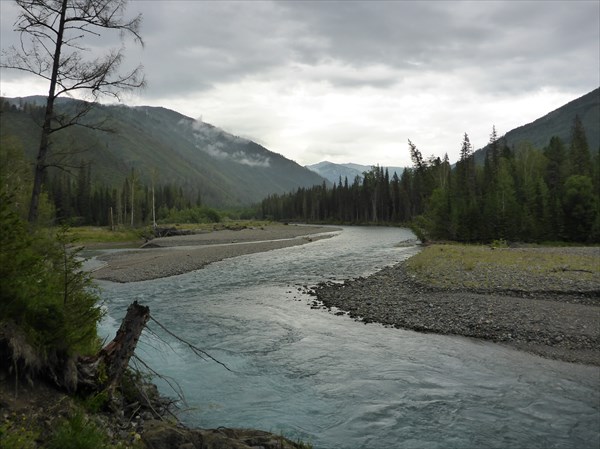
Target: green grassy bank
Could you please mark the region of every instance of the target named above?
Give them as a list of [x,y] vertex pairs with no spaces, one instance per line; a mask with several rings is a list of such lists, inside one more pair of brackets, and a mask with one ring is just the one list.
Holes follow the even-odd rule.
[[568,290],[578,285],[583,285],[600,287],[600,247],[531,247],[515,248],[503,247],[499,248],[481,245],[435,244],[425,248],[406,262],[406,267],[418,282],[438,288],[453,289],[467,289],[478,288],[500,290],[530,290],[536,283],[540,289],[551,290]]

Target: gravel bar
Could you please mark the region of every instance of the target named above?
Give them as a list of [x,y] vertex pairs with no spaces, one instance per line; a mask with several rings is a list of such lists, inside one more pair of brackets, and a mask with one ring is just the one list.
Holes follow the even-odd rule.
[[142,249],[114,252],[96,257],[97,261],[104,264],[93,270],[92,276],[97,279],[123,283],[142,281],[178,275],[201,269],[208,264],[228,258],[305,244],[324,238],[332,237],[340,228],[297,225],[271,225],[259,228],[247,228],[239,230],[225,230],[189,235],[158,238],[146,243]]
[[[424,332],[472,337],[503,344],[549,358],[584,364],[600,366],[600,283],[596,274],[593,282],[584,289],[561,289],[554,285],[551,290],[544,289],[539,279],[520,280],[519,289],[446,288],[432,287],[419,282],[404,261],[394,266],[386,268],[369,277],[350,280],[340,283],[329,282],[320,284],[313,289],[313,293],[324,306],[338,313],[345,312],[352,317],[366,323],[374,322],[393,327]],[[508,268],[495,273],[499,280],[515,274]],[[468,273],[453,273],[453,276],[463,276]],[[548,252],[562,249],[548,248]]]

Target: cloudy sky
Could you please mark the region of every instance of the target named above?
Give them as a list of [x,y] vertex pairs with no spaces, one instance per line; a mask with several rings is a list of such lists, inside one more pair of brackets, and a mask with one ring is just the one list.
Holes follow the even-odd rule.
[[[143,49],[126,40],[126,65],[143,64],[148,86],[143,90],[125,97],[126,104],[163,106],[253,140],[303,165],[324,160],[399,166],[410,165],[407,140],[411,139],[426,156],[447,154],[454,163],[465,131],[476,149],[487,144],[493,124],[500,134],[529,122],[600,86],[600,3],[596,1],[323,1],[133,1],[128,4],[127,15],[143,13],[142,35],[146,45]],[[11,97],[47,93],[48,85],[17,72],[1,71],[0,94]],[[12,1],[0,0],[1,42],[3,49],[16,42],[17,36],[12,30],[17,11]],[[90,54],[120,46],[116,35],[90,41]]]

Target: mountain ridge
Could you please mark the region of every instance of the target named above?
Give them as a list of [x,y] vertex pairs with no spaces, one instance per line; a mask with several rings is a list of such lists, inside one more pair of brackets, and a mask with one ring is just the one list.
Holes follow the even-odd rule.
[[[512,129],[502,136],[509,146],[516,148],[524,142],[528,142],[533,146],[540,149],[546,147],[553,136],[558,136],[566,145],[570,142],[573,123],[576,115],[580,118],[585,129],[589,148],[592,153],[600,151],[600,87],[575,99],[531,122]],[[483,163],[489,144],[474,152],[476,162]]]
[[[353,163],[348,163],[340,164],[327,161],[322,161],[316,164],[306,165],[305,167],[315,172],[332,183],[339,183],[340,178],[343,180],[347,178],[349,183],[353,182],[356,176],[362,177],[364,172],[370,171],[373,166],[364,165]],[[383,169],[387,169],[391,178],[395,171],[400,178],[405,168],[403,167],[385,167],[384,165]]]
[[[61,150],[78,150],[69,159],[69,163],[76,164],[81,161],[91,164],[93,181],[119,187],[134,168],[141,180],[149,184],[153,179],[157,182],[178,184],[194,196],[199,193],[207,205],[218,207],[244,206],[256,203],[270,194],[286,192],[323,183],[324,179],[315,173],[284,157],[250,140],[233,135],[213,125],[196,120],[164,107],[97,104],[85,117],[85,124],[101,123],[115,132],[106,132],[75,126],[56,134],[55,147]],[[35,96],[2,100],[10,105],[2,107],[0,137],[15,136],[22,142],[26,155],[31,159],[35,158],[39,141],[40,129],[35,120],[35,107],[42,108],[45,97]],[[56,104],[60,112],[72,112],[74,108],[83,104],[78,100],[62,99]]]
[[[97,182],[119,187],[134,169],[137,177],[147,184],[152,182],[177,184],[191,195],[201,195],[205,204],[216,207],[244,206],[257,203],[269,195],[289,192],[301,187],[311,187],[325,182],[336,183],[347,178],[350,183],[372,167],[353,163],[339,164],[326,161],[304,167],[252,141],[227,132],[215,126],[189,117],[164,107],[97,104],[84,119],[89,124],[102,122],[115,132],[108,133],[75,126],[57,134],[56,147],[60,149],[77,150],[68,162],[74,165],[83,162],[92,165],[92,178]],[[584,126],[590,150],[595,153],[600,147],[600,87],[533,121],[507,132],[503,137],[509,146],[515,148],[526,141],[538,148],[545,147],[552,136],[558,136],[568,145],[575,116],[579,116]],[[0,117],[0,139],[14,135],[23,145],[26,154],[32,161],[37,153],[40,132],[39,113],[45,104],[45,96],[3,98]],[[84,102],[67,98],[60,98],[57,104],[58,111],[71,112]],[[482,163],[489,145],[474,152],[476,162]],[[391,177],[395,171],[400,177],[404,167],[387,167]]]

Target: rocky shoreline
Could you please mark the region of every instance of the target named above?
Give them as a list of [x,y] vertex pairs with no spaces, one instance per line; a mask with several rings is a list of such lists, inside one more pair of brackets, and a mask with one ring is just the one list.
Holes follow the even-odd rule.
[[[550,358],[571,362],[600,366],[600,291],[596,279],[585,288],[547,289],[542,279],[531,278],[522,280],[517,289],[466,288],[462,286],[450,288],[436,287],[422,283],[408,267],[406,261],[397,265],[386,268],[371,276],[338,283],[323,283],[313,288],[313,293],[327,308],[348,313],[352,317],[366,323],[374,322],[393,327],[425,332],[471,337],[508,345],[514,348]],[[506,269],[492,273],[497,278],[509,278],[515,274]],[[451,267],[454,276],[461,276],[460,267]]]

